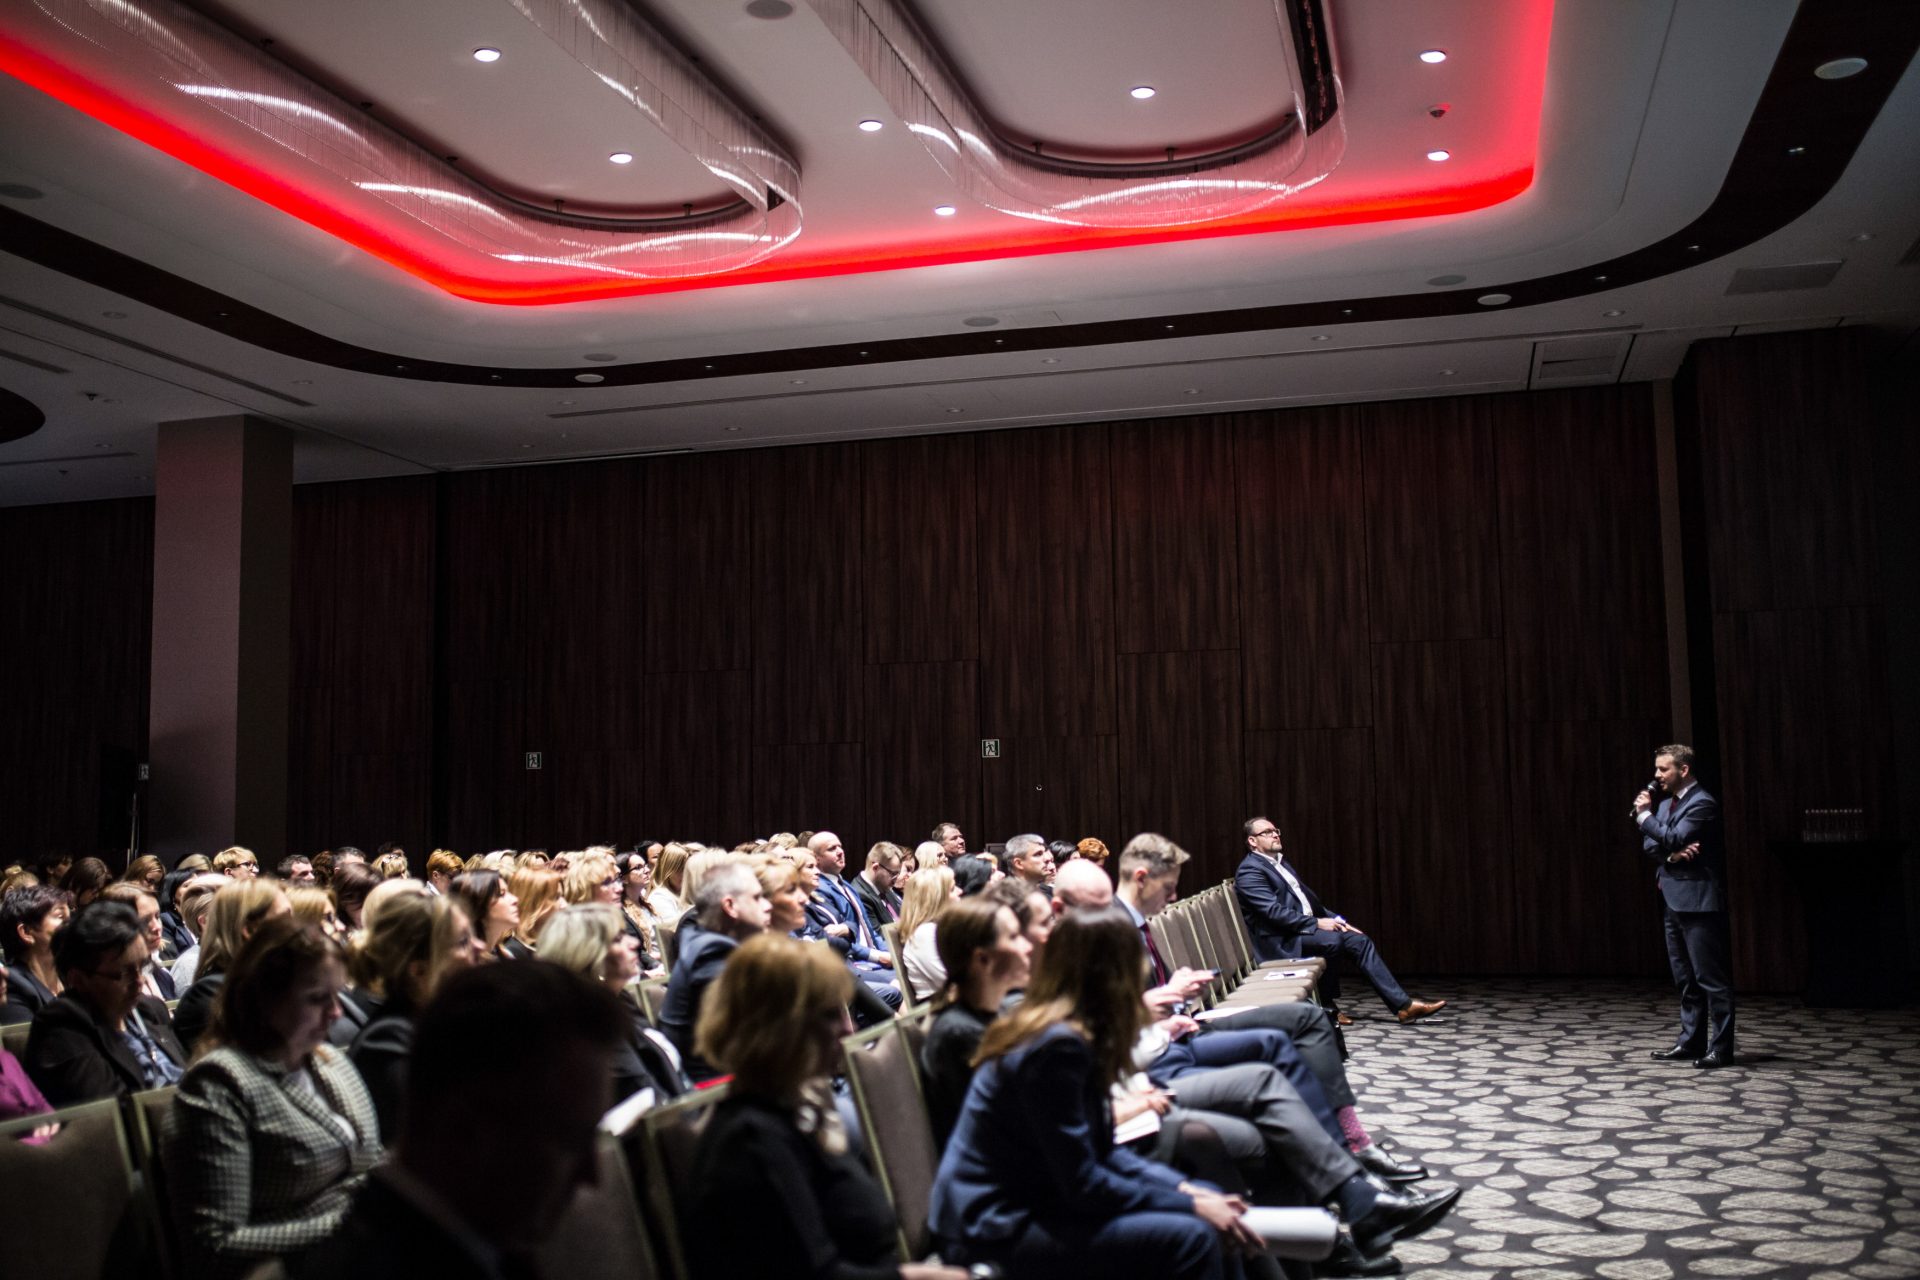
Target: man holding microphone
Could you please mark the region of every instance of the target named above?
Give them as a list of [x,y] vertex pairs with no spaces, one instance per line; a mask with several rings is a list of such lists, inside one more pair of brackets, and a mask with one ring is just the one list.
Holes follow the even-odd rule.
[[1674,1045],[1649,1055],[1656,1060],[1691,1060],[1696,1068],[1715,1069],[1733,1065],[1735,1016],[1724,869],[1724,851],[1717,801],[1694,778],[1695,752],[1687,745],[1671,744],[1656,751],[1654,782],[1633,799],[1632,818],[1640,828],[1644,853],[1657,864],[1657,883],[1663,896],[1666,947],[1681,1004],[1680,1031]]

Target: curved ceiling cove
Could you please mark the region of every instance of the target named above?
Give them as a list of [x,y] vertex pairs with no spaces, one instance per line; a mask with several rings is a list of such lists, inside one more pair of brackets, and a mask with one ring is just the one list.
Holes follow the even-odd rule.
[[906,0],[813,0],[813,7],[906,126],[957,188],[982,204],[1012,216],[1075,227],[1150,228],[1206,223],[1252,213],[1326,180],[1345,153],[1345,132],[1332,39],[1320,0],[1270,0],[1283,55],[1268,71],[1291,109],[1261,136],[1215,153],[1186,156],[1169,146],[1164,160],[1117,163],[1049,156],[1041,145],[1004,136]]
[[40,429],[45,421],[45,416],[41,409],[29,399],[0,387],[0,443],[8,443],[27,437]]
[[34,0],[13,10],[0,34],[0,69],[151,145],[455,295],[488,302],[557,302],[599,285],[694,278],[737,270],[768,257],[800,234],[799,164],[632,8],[615,0],[502,0],[604,85],[608,113],[637,114],[726,186],[736,198],[723,208],[676,218],[584,216],[540,208],[494,191],[206,17],[172,0]]

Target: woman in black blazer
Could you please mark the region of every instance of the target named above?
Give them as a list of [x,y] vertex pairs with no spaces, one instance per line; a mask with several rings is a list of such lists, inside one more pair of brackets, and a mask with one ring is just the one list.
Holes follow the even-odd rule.
[[746,1280],[967,1280],[961,1268],[899,1261],[893,1214],[880,1188],[852,1153],[826,1080],[842,1034],[852,1030],[846,1009],[856,979],[831,951],[768,932],[749,939],[734,952],[703,1000],[696,1036],[700,1055],[734,1075],[727,1097],[716,1109],[701,1139],[684,1195],[683,1233],[695,1275]]
[[62,988],[52,950],[52,939],[71,914],[71,899],[65,892],[39,885],[29,885],[9,891],[0,902],[0,951],[4,952],[11,976],[7,997],[0,1009],[0,1024],[27,1023],[57,998]]
[[164,1003],[142,993],[141,979],[148,955],[145,933],[133,908],[117,902],[96,902],[77,914],[54,939],[55,956],[66,991],[36,1016],[23,1060],[30,1077],[55,1108],[175,1084],[184,1072],[186,1056],[170,1026]]
[[444,976],[474,964],[477,949],[465,909],[459,902],[416,885],[383,900],[376,916],[357,941],[348,965],[359,988],[379,999],[374,1013],[351,1039],[347,1053],[371,1096],[383,1141],[390,1145],[397,1139],[416,1017]]

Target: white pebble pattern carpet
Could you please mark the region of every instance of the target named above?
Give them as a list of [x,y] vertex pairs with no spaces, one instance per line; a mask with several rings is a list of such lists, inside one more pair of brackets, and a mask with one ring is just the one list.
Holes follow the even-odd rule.
[[1649,1280],[1748,1276],[1885,1280],[1920,1276],[1920,1010],[1812,1010],[1791,999],[1744,998],[1739,1005],[1739,1064],[1719,1072],[1648,1060],[1647,1053],[1673,1043],[1676,1024],[1672,988],[1623,981],[1427,981],[1408,984],[1422,998],[1449,998],[1448,1008],[1421,1023],[1400,1027],[1362,987],[1348,994],[1350,1073],[1369,1125],[1390,1135],[1393,1148],[1468,1188],[1457,1209],[1439,1228],[1395,1248],[1408,1276],[1529,1280]]

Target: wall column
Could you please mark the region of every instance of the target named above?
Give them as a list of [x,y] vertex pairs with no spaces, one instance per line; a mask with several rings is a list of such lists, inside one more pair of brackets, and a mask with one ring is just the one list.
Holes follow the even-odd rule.
[[149,848],[170,863],[187,852],[212,852],[233,842],[252,848],[269,867],[282,854],[286,836],[292,441],[285,429],[247,415],[161,424],[157,448],[150,715]]

